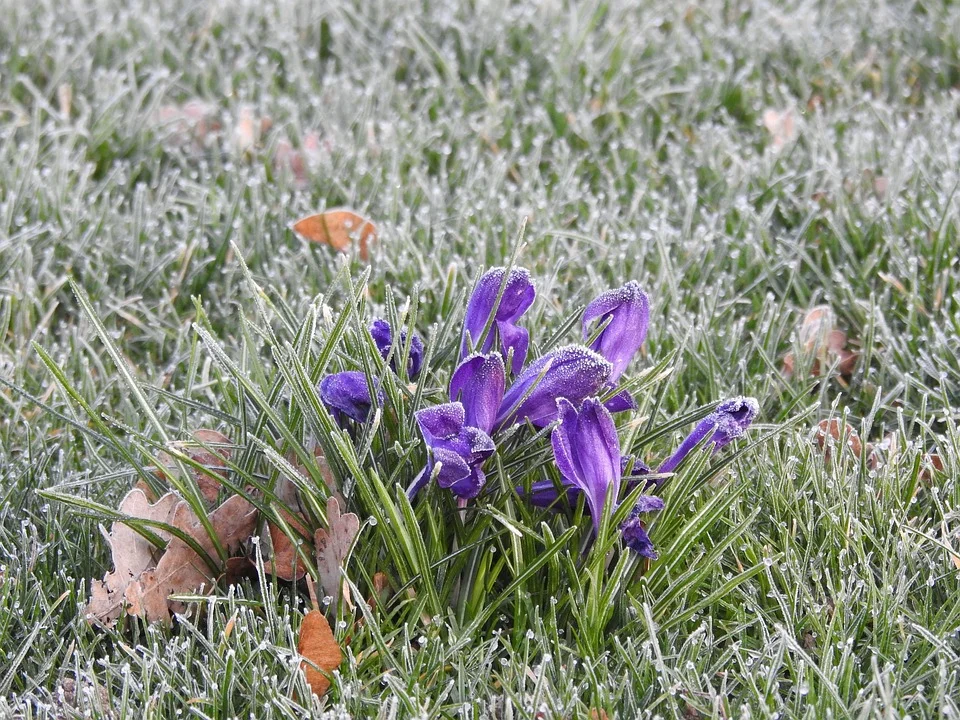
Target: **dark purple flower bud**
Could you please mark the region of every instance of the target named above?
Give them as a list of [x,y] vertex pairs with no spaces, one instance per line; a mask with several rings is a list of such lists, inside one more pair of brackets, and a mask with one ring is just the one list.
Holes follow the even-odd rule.
[[437,482],[441,487],[450,489],[460,498],[468,499],[477,496],[485,483],[485,476],[481,468],[482,463],[496,450],[491,438],[481,429],[465,425],[465,408],[460,402],[454,402],[416,411],[415,416],[428,450],[428,460],[426,466],[407,491],[410,498],[430,481],[436,469]]
[[621,470],[620,445],[613,419],[597,398],[588,398],[584,400],[579,412],[567,399],[561,398],[557,403],[561,422],[552,432],[551,437],[556,463],[565,482],[584,492],[595,530],[599,528],[608,493],[612,489],[612,502],[616,504],[619,493]]
[[586,340],[589,336],[588,326],[594,320],[604,323],[609,317],[609,322],[590,346],[613,364],[611,381],[616,382],[625,370],[645,339],[649,321],[649,300],[636,281],[630,281],[621,288],[605,292],[588,305],[583,314],[583,335]]
[[[357,371],[347,371],[328,375],[321,380],[319,387],[320,398],[324,404],[332,413],[338,424],[342,425],[346,417],[361,423],[366,421],[373,404],[365,374]],[[376,393],[376,404],[381,407],[384,402],[384,395],[379,385],[379,381],[374,378],[372,383]]]
[[489,434],[492,430],[505,392],[505,370],[503,360],[499,353],[494,352],[487,355],[474,355],[464,360],[454,373],[451,379],[449,390],[451,400],[460,400],[465,409],[465,424],[478,428]]
[[[518,373],[525,360],[529,339],[528,330],[515,324],[533,303],[536,292],[527,270],[522,268],[511,269],[507,277],[503,293],[498,304],[497,299],[504,280],[505,268],[497,267],[490,270],[481,277],[471,296],[466,309],[461,350],[461,355],[465,357],[472,352],[487,354],[494,347],[495,337],[499,336],[499,347],[504,357],[508,356],[509,350],[513,350],[512,371]],[[492,315],[492,326],[487,330]]]
[[637,504],[626,521],[620,526],[621,536],[626,546],[642,556],[655,560],[658,556],[642,522],[638,516],[642,513],[646,513],[662,509],[664,505],[662,499],[652,496],[641,496]]
[[751,424],[759,409],[757,401],[753,398],[740,396],[721,402],[714,411],[700,422],[675,451],[658,469],[658,473],[672,473],[692,450],[709,437],[714,446],[714,452],[745,433],[746,428]]
[[595,395],[608,384],[611,365],[599,355],[583,346],[571,345],[559,349],[546,355],[527,366],[517,377],[505,394],[496,421],[496,427],[500,428],[528,420],[537,427],[543,427],[554,421],[558,417],[557,400],[564,397],[574,405],[578,405],[587,397]]
[[[377,319],[371,324],[370,333],[382,357],[386,360],[390,352],[393,341],[392,330],[387,320]],[[424,345],[419,336],[413,335],[410,344],[410,349],[407,367],[408,377],[413,378],[419,373],[423,361]],[[402,353],[407,341],[406,331],[401,331],[399,344],[390,363],[391,368],[396,374],[397,370],[396,364],[397,359]]]

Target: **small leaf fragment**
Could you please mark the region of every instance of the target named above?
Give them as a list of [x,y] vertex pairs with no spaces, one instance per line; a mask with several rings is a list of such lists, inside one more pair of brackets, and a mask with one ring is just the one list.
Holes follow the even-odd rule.
[[360,259],[367,261],[369,254],[369,244],[377,240],[377,231],[375,225],[367,219],[348,209],[336,209],[304,217],[293,224],[292,229],[301,236],[310,241],[329,245],[339,252],[348,252],[354,238],[358,240]]

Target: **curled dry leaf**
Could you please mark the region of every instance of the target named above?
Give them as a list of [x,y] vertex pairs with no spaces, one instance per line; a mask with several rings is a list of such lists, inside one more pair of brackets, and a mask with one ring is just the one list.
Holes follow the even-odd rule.
[[[174,536],[154,569],[144,571],[137,581],[127,586],[125,595],[128,605],[127,614],[144,616],[148,621],[170,621],[170,611],[179,612],[184,608],[180,603],[169,600],[170,595],[195,592],[211,588],[223,568],[213,571],[204,559],[182,540]],[[242,496],[232,496],[209,515],[209,520],[220,543],[228,553],[233,553],[252,535],[256,527],[257,510]],[[186,502],[179,502],[170,523],[188,535],[216,562],[218,558],[213,542],[198,518]]]
[[[836,328],[836,317],[830,306],[822,305],[813,308],[805,315],[798,329],[798,343],[804,355],[814,358],[809,373],[814,377],[820,377],[822,367],[831,367],[835,361],[840,376],[848,376],[852,374],[858,357],[857,353],[846,349],[847,337],[844,332]],[[784,371],[787,376],[791,376],[795,369],[795,359],[793,353],[788,353],[784,359]]]
[[[229,438],[215,430],[201,429],[192,433],[194,441],[177,441],[170,444],[171,449],[183,454],[206,469],[202,471],[188,466],[191,476],[198,486],[201,494],[208,503],[213,503],[217,500],[222,482],[227,474],[227,462],[230,458]],[[167,452],[160,452],[157,458],[162,467],[156,474],[162,479],[167,479],[167,474],[176,470],[176,462]],[[210,451],[200,445],[210,446]]]
[[306,679],[314,694],[321,696],[329,689],[330,681],[324,672],[329,673],[338,668],[342,659],[342,652],[334,637],[330,626],[323,614],[318,610],[312,610],[305,615],[301,626],[297,651],[305,659],[300,663]]
[[320,584],[325,594],[333,598],[333,606],[335,611],[341,588],[341,570],[359,531],[359,517],[353,513],[341,514],[339,502],[335,497],[329,497],[327,503],[327,519],[328,529],[317,529],[314,535],[314,543]]
[[[154,567],[159,550],[149,541],[123,522],[117,521],[112,524],[110,533],[105,537],[112,551],[114,571],[106,574],[103,580],[93,580],[91,587],[91,599],[84,614],[88,620],[111,624],[121,615],[125,604],[124,595],[129,585],[137,581],[145,570]],[[143,491],[134,488],[125,496],[118,507],[119,512],[131,518],[171,524],[180,499],[173,493],[166,494],[155,503],[151,503]],[[167,543],[172,537],[162,529],[154,529],[155,534]]]
[[369,258],[369,245],[377,240],[377,230],[372,222],[348,209],[336,209],[304,217],[293,224],[292,229],[301,236],[310,241],[329,245],[339,252],[347,252],[355,238],[358,242],[360,258],[365,261]]

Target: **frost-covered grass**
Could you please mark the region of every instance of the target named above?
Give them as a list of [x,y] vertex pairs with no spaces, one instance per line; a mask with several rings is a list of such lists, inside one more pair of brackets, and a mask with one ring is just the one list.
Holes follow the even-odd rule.
[[[134,624],[109,632],[89,627],[80,615],[93,579],[110,567],[99,516],[50,499],[56,493],[114,505],[136,478],[121,450],[141,459],[161,437],[67,282],[81,286],[167,435],[180,438],[198,426],[220,427],[246,452],[243,471],[260,473],[262,445],[286,449],[270,413],[293,434],[309,435],[312,417],[289,361],[373,362],[356,331],[373,314],[412,312],[433,353],[432,388],[446,380],[465,294],[478,269],[507,261],[528,218],[520,263],[531,269],[541,296],[525,320],[543,343],[600,290],[636,278],[652,297],[651,333],[633,375],[667,361],[673,370],[646,390],[632,435],[637,451],[661,458],[689,426],[693,411],[723,396],[748,393],[761,402],[761,419],[738,451],[684,466],[652,535],[662,554],[642,578],[607,585],[613,566],[590,577],[562,533],[570,517],[536,515],[510,498],[464,527],[450,498],[436,492],[414,504],[417,523],[366,525],[347,573],[365,597],[372,573],[388,565],[415,589],[337,633],[351,645],[324,708],[353,717],[587,717],[593,707],[612,717],[958,717],[960,713],[960,574],[947,548],[960,549],[960,320],[957,189],[960,184],[960,9],[938,2],[544,2],[538,7],[501,2],[185,2],[0,2],[0,445],[0,712],[19,717],[308,717],[292,653],[304,597],[278,582],[222,589],[171,630]],[[862,357],[850,380],[782,376],[781,366],[805,310],[829,303]],[[363,291],[365,265],[295,239],[287,224],[311,210],[348,205],[378,221],[382,236]],[[389,496],[418,470],[423,448],[387,448],[363,437],[334,467],[345,478],[353,458],[374,472],[356,482],[354,510],[369,518],[380,488]],[[198,153],[172,146],[154,120],[160,106],[200,97],[218,107],[227,140]],[[901,450],[876,470],[844,451],[825,459],[811,442],[811,426],[836,415],[875,443],[892,431]],[[269,159],[279,130],[296,142],[316,129],[326,145],[308,187],[298,189]],[[265,147],[248,158],[229,151],[231,124],[246,103],[275,122]],[[777,149],[761,118],[766,109],[793,112],[797,136]],[[470,556],[476,593],[467,593],[447,576]],[[920,458],[936,448],[947,470],[924,480]],[[542,445],[517,452],[520,464],[547,461]],[[473,540],[483,553],[453,552],[452,538]],[[95,426],[66,387],[90,404],[104,426]],[[59,386],[34,343],[62,370]]]

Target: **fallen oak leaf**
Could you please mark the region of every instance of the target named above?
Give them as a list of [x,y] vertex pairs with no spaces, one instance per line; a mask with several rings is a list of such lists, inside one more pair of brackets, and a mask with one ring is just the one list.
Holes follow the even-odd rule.
[[[191,546],[178,537],[173,537],[155,569],[145,571],[138,581],[128,586],[125,594],[128,604],[127,614],[143,616],[150,622],[159,621],[170,622],[170,610],[180,612],[183,608],[182,604],[168,599],[171,595],[198,591],[213,586],[217,575],[207,563]],[[221,545],[229,555],[255,532],[258,512],[243,496],[236,495],[231,497],[210,514],[209,521]],[[172,524],[194,540],[213,559],[217,558],[214,543],[197,516],[186,502],[180,502],[174,513]]]
[[342,588],[341,570],[359,531],[359,517],[353,513],[341,514],[339,502],[334,496],[327,499],[327,519],[328,529],[318,528],[313,535],[319,580],[324,593],[333,598],[332,603],[335,611]]
[[310,241],[329,245],[339,252],[348,252],[354,237],[358,241],[360,258],[365,261],[369,258],[369,245],[377,240],[377,228],[371,221],[348,209],[335,209],[301,218],[292,225],[293,231]]
[[[139,579],[143,572],[153,567],[158,550],[155,545],[123,521],[116,521],[112,524],[110,533],[104,536],[111,548],[114,571],[106,574],[102,580],[94,580],[91,585],[91,598],[84,615],[88,620],[112,624],[121,614],[125,604],[124,595],[128,586]],[[120,503],[117,511],[131,518],[161,523],[172,524],[172,518],[181,499],[174,493],[168,493],[153,504],[141,489],[132,489]],[[159,528],[152,531],[164,542],[169,542],[172,536],[164,530]]]

